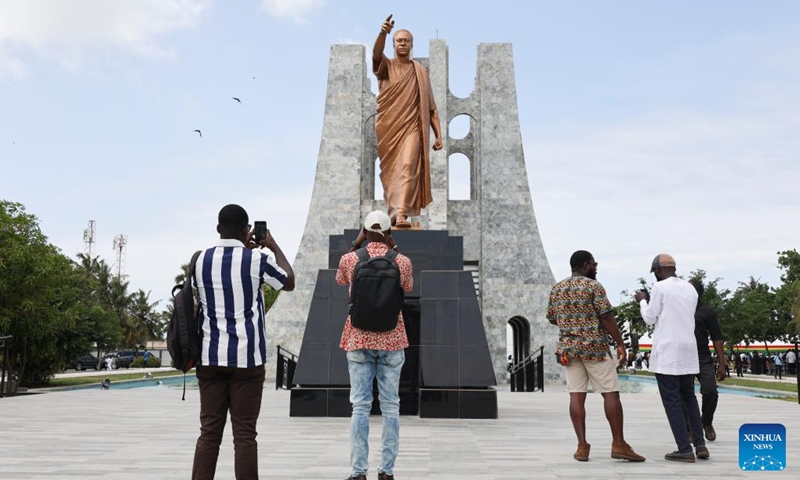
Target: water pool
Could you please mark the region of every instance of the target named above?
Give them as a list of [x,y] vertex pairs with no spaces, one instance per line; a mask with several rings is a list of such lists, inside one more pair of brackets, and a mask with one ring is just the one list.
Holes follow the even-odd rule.
[[[183,388],[184,379],[183,375],[153,378],[146,378],[131,380],[125,380],[115,381],[113,376],[107,377],[110,380],[109,389],[125,389],[150,387],[171,388]],[[101,389],[101,382],[86,384],[63,388],[58,390]],[[186,374],[186,389],[197,389],[197,377],[193,374]]]
[[[657,381],[654,377],[620,374],[619,377],[621,393],[658,393]],[[718,392],[721,394],[730,394],[754,397],[778,397],[791,394],[789,392],[783,393],[779,393],[731,388],[727,388],[718,384]],[[699,394],[700,388],[699,384],[695,382],[695,391]]]

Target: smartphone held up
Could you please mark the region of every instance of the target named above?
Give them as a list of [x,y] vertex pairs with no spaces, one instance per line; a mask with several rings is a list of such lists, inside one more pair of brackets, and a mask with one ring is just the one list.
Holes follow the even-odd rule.
[[255,221],[254,224],[254,240],[257,244],[266,239],[267,226],[266,221]]

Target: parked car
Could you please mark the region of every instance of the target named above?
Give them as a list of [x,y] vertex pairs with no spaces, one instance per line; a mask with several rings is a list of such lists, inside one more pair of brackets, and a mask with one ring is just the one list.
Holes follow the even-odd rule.
[[117,357],[116,358],[116,362],[117,368],[129,368],[135,357],[135,352],[132,350],[121,350],[116,353]]
[[86,354],[81,356],[72,363],[72,366],[76,369],[74,370],[82,371],[88,368],[98,370],[98,358],[90,354]]

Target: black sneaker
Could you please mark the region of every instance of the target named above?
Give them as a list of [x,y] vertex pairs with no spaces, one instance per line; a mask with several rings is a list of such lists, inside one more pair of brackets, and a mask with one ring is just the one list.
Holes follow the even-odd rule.
[[383,472],[378,474],[378,480],[394,480],[395,477],[392,475]]
[[365,475],[360,475],[356,476],[349,476],[344,479],[345,480],[367,480]]
[[685,453],[681,453],[675,450],[674,452],[666,454],[665,457],[666,460],[676,461],[686,463],[695,463],[695,457],[694,453],[690,451]]

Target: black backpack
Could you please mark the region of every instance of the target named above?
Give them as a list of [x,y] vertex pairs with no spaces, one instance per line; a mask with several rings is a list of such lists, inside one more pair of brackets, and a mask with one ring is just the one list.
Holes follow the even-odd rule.
[[386,332],[396,328],[399,314],[402,309],[404,301],[404,292],[402,288],[400,270],[396,262],[397,253],[390,249],[385,256],[370,257],[365,247],[356,251],[359,260],[355,267],[350,295],[350,305],[349,312],[352,326],[362,330],[377,332]]
[[[188,275],[184,283],[176,285],[172,290],[173,302],[173,311],[169,324],[167,335],[167,345],[172,361],[172,366],[185,373],[194,368],[201,358],[202,341],[199,330],[199,326],[192,285],[196,263],[201,251],[196,251],[192,257]],[[183,400],[185,400],[185,383]]]

